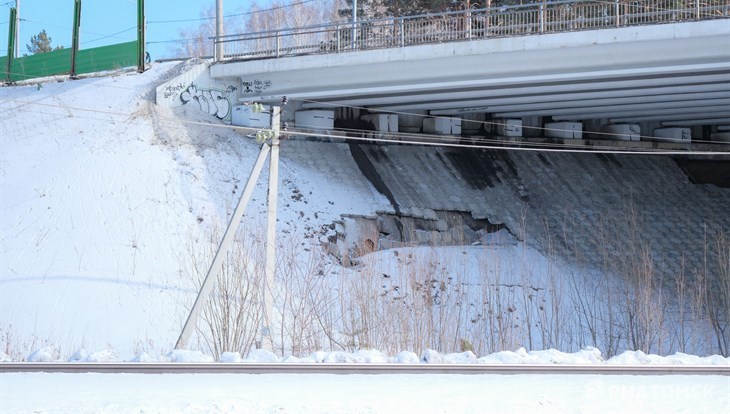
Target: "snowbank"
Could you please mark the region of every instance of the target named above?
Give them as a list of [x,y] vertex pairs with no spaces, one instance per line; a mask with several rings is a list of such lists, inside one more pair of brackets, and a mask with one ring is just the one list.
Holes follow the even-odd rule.
[[[479,357],[470,351],[443,354],[431,349],[426,349],[420,357],[412,351],[403,351],[394,356],[389,356],[376,349],[365,349],[354,352],[335,351],[331,352],[318,351],[303,357],[289,355],[280,357],[269,351],[261,349],[252,349],[244,359],[239,352],[223,352],[219,359],[219,363],[311,363],[348,364],[558,364],[567,365],[590,364],[629,365],[730,365],[730,358],[715,355],[703,357],[681,353],[665,356],[646,354],[641,351],[628,351],[606,360],[599,349],[592,347],[587,347],[571,354],[554,349],[526,351],[524,347],[513,351],[502,351]],[[126,362],[143,362],[210,363],[215,362],[214,358],[199,351],[183,350],[173,350],[160,359],[156,359],[144,353]],[[121,362],[114,351],[109,349],[91,353],[81,349],[68,358],[68,362]],[[27,362],[55,362],[62,361],[61,356],[56,348],[47,345],[36,350],[27,357]],[[0,352],[0,362],[11,362],[11,357]]]

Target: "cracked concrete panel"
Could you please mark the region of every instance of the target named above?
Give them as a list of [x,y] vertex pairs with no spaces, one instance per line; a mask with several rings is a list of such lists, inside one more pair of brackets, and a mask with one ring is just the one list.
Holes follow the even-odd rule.
[[407,216],[426,218],[423,212],[444,210],[468,212],[475,218],[487,218],[491,224],[503,223],[513,234],[546,252],[595,266],[639,266],[639,257],[650,258],[653,272],[663,275],[677,274],[689,265],[700,271],[711,240],[719,234],[730,230],[730,189],[708,184],[694,184],[671,157],[580,153],[561,153],[399,146],[357,145],[391,200]]

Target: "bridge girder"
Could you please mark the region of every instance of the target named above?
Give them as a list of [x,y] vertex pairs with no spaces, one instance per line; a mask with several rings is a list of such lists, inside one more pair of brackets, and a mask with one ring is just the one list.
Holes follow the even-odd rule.
[[304,101],[302,108],[330,108],[340,106],[364,107],[374,112],[398,112],[440,115],[456,115],[469,112],[482,112],[498,117],[544,116],[559,120],[600,119],[671,122],[685,120],[694,124],[701,119],[724,122],[730,115],[730,27],[727,19],[645,26],[529,36],[518,38],[504,38],[335,54],[216,64],[211,67],[211,75],[218,78],[263,79],[270,87],[261,92],[241,96],[241,100],[277,101],[283,96]]

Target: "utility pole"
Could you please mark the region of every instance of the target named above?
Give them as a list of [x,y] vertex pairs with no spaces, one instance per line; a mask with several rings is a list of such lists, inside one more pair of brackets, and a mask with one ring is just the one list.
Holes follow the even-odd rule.
[[[262,292],[264,309],[260,326],[260,347],[273,352],[273,341],[271,333],[271,320],[273,315],[276,265],[276,222],[278,195],[278,171],[280,122],[281,106],[271,106],[271,130],[257,132],[257,141],[263,143],[260,152],[214,258],[175,346],[176,349],[185,349],[192,334],[196,328],[197,320],[202,309],[211,293],[236,232],[265,163],[267,156],[271,153],[269,168],[268,213],[266,245],[265,279],[262,284]],[[286,104],[287,100],[283,99],[282,106]],[[266,143],[270,138],[271,144]]]
[[222,38],[224,35],[224,27],[223,4],[223,0],[216,0],[216,36],[215,45],[214,60],[217,61],[223,60],[224,54],[224,46],[222,42]]
[[273,352],[273,341],[271,331],[274,297],[276,266],[276,225],[278,194],[279,128],[280,124],[281,107],[277,106],[272,106],[272,117],[271,122],[273,134],[269,170],[268,209],[266,243],[265,247],[266,251],[265,271],[264,292],[264,304],[263,321],[261,329],[261,348]]

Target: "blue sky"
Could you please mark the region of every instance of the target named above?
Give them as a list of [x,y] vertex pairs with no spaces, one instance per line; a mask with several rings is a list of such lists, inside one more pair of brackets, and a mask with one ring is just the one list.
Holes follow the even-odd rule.
[[[82,49],[136,40],[136,16],[137,0],[82,0],[82,8],[80,32],[80,45]],[[27,53],[26,44],[30,43],[30,37],[44,29],[51,38],[53,45],[70,46],[74,4],[74,0],[21,0],[20,17],[25,20],[20,23],[20,54]],[[200,21],[161,23],[162,21],[199,19],[202,11],[215,7],[215,0],[145,0],[147,27],[147,42],[155,42],[179,39],[178,30],[182,28],[193,28],[199,26]],[[9,9],[15,5],[15,0],[0,0],[0,56],[5,56],[7,53]],[[249,9],[252,0],[223,0],[224,14],[234,13]],[[152,43],[147,46],[153,59],[165,57],[174,44],[170,43]],[[265,8],[271,0],[258,0],[257,4]]]

